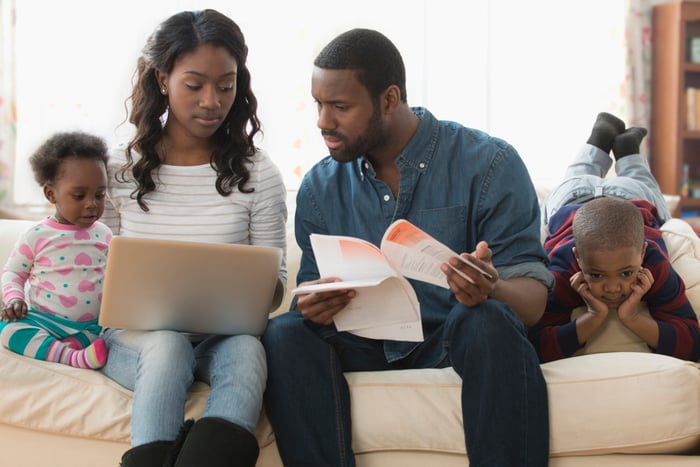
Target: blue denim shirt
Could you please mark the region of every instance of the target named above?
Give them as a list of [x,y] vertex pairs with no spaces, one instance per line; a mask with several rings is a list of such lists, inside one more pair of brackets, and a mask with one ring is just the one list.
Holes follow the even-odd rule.
[[[310,233],[353,236],[363,238],[379,246],[385,230],[395,219],[405,218],[457,252],[473,252],[478,242],[485,239],[493,252],[493,263],[502,279],[525,276],[534,278],[551,288],[552,278],[547,269],[547,259],[540,241],[540,213],[535,191],[526,168],[515,149],[504,141],[453,122],[439,121],[425,108],[413,108],[414,113],[421,119],[418,130],[395,162],[401,174],[398,196],[394,197],[389,186],[377,179],[371,163],[364,156],[347,163],[339,163],[328,156],[319,162],[305,175],[297,195],[295,223],[295,233],[302,255],[297,283],[320,278],[309,238]],[[420,303],[421,314],[426,342],[437,331],[451,309],[457,302],[452,291],[411,279]],[[400,359],[412,351],[418,343],[385,341],[384,348],[389,362]]]

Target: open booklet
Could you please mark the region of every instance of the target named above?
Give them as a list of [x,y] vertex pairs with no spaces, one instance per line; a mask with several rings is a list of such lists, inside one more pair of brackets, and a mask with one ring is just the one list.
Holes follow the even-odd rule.
[[[347,331],[367,338],[409,341],[423,341],[423,336],[419,304],[414,289],[406,278],[419,280],[449,289],[446,277],[439,267],[454,256],[490,278],[489,274],[406,220],[400,219],[391,224],[385,232],[379,248],[367,241],[353,237],[331,235],[311,234],[310,239],[321,277],[340,277],[342,281],[297,287],[291,292],[295,295],[327,290],[355,289],[356,295],[345,308],[333,318],[338,331]],[[453,268],[469,281],[468,276]]]

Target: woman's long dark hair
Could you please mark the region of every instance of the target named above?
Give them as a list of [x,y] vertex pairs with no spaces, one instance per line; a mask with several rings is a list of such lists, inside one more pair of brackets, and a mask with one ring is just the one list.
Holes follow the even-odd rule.
[[[127,146],[126,153],[127,161],[118,175],[123,182],[127,170],[131,168],[137,187],[132,194],[142,210],[148,211],[144,196],[157,188],[152,173],[162,162],[156,149],[163,136],[161,118],[167,110],[168,98],[161,93],[155,70],[170,74],[177,59],[183,54],[194,51],[199,45],[208,44],[223,47],[235,58],[238,67],[236,96],[230,111],[213,136],[214,148],[210,158],[210,164],[217,174],[216,189],[223,196],[229,196],[236,185],[241,192],[250,192],[254,190],[243,188],[251,176],[245,164],[255,153],[254,136],[262,129],[257,114],[257,101],[251,89],[250,73],[246,65],[248,49],[238,24],[216,10],[207,9],[199,11],[187,11],[176,14],[161,23],[149,38],[137,63],[136,78],[131,97],[132,107],[130,121],[136,128],[136,133]],[[137,151],[142,157],[135,161],[131,151]]]

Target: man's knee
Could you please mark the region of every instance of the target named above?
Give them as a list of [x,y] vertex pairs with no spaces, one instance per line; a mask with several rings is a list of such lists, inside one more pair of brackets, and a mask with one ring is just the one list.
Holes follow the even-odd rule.
[[303,318],[298,312],[290,311],[275,317],[269,320],[261,339],[265,348],[269,348],[286,347],[292,345],[301,336],[305,333],[305,326]]

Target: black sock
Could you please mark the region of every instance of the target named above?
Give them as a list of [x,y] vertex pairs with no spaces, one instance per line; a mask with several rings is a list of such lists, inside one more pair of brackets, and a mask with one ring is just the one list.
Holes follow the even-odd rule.
[[632,127],[615,137],[612,148],[615,159],[616,160],[628,155],[640,153],[640,146],[641,142],[648,132],[645,128],[637,127]]
[[595,146],[607,153],[609,153],[613,146],[613,142],[616,136],[625,131],[625,125],[623,121],[611,114],[604,112],[598,113],[598,115],[587,143]]

